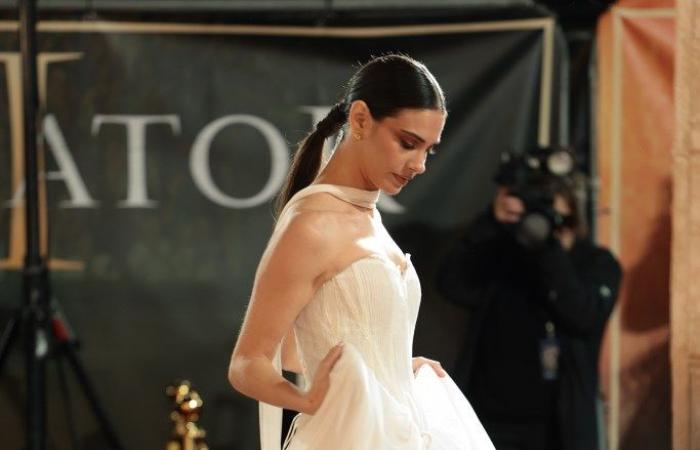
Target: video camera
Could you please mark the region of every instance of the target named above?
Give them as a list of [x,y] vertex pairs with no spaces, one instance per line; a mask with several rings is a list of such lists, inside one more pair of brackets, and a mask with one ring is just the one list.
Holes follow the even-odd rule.
[[540,147],[521,153],[504,153],[494,181],[508,189],[510,195],[517,197],[524,203],[525,211],[519,223],[511,227],[515,237],[520,244],[528,248],[537,248],[552,238],[555,231],[565,226],[575,227],[576,217],[564,217],[554,209],[554,199],[557,183],[569,183],[575,169],[575,160],[573,152],[569,149],[561,147]]

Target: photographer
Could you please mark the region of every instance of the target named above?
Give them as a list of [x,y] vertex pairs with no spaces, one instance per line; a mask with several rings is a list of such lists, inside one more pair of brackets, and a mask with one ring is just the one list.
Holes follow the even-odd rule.
[[[615,301],[621,277],[621,267],[610,252],[593,244],[587,237],[570,179],[547,170],[547,163],[556,170],[551,151],[543,156],[541,148],[538,154],[507,160],[496,179],[500,186],[492,205],[469,226],[464,235],[447,256],[439,271],[438,288],[446,299],[471,309],[471,319],[467,337],[455,370],[455,377],[499,450],[594,450],[598,448],[596,401],[598,390],[598,360],[601,337]],[[531,163],[538,158],[542,164]]]

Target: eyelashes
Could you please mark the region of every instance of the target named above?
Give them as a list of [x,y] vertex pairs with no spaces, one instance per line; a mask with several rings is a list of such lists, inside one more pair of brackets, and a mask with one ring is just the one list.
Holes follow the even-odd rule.
[[[402,148],[408,150],[412,150],[416,149],[416,145],[410,142],[408,142],[402,139],[400,139],[400,144]],[[427,153],[431,156],[436,155],[437,153],[434,147],[434,146],[428,149]]]
[[401,140],[401,146],[405,149],[410,150],[415,149],[415,145],[411,143]]

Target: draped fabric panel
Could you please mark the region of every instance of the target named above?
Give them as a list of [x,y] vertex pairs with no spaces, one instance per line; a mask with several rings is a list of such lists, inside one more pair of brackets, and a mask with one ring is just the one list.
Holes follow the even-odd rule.
[[598,170],[600,177],[599,205],[597,221],[600,241],[609,246],[620,259],[625,272],[618,306],[608,328],[601,361],[603,372],[603,388],[608,408],[608,431],[611,449],[670,449],[669,294],[671,230],[670,208],[673,190],[671,153],[674,127],[674,48],[675,26],[673,2],[649,1],[620,1],[599,21],[598,34],[598,118]]

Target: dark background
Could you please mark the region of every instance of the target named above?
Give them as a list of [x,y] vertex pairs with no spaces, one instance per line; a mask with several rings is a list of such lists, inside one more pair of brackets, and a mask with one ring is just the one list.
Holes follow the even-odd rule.
[[[169,433],[168,404],[163,388],[175,378],[188,378],[198,387],[206,403],[202,424],[209,433],[207,441],[212,449],[252,449],[257,447],[256,403],[234,393],[225,380],[228,360],[250,292],[254,271],[272,227],[272,206],[269,202],[249,208],[227,208],[210,201],[196,186],[189,171],[189,159],[195,137],[210,123],[230,114],[250,114],[272,123],[286,141],[289,153],[312,125],[309,115],[300,109],[307,105],[332,105],[359,62],[386,51],[403,51],[426,63],[446,90],[450,114],[440,147],[428,164],[428,171],[394,199],[406,209],[401,215],[384,211],[384,221],[403,250],[411,253],[423,285],[423,301],[414,352],[442,360],[449,369],[464,334],[466,313],[442,300],[434,291],[432,280],[443,253],[461,226],[486,205],[494,188],[490,179],[502,151],[527,149],[537,143],[542,32],[527,30],[390,38],[328,38],[249,36],[226,34],[41,33],[39,47],[42,52],[81,52],[81,59],[50,65],[47,111],[56,118],[86,188],[99,204],[93,208],[64,208],[60,203],[69,197],[64,182],[48,181],[52,256],[84,262],[84,271],[53,271],[54,292],[82,343],[81,354],[105,406],[130,450],[162,447]],[[548,10],[525,2],[504,2],[487,7],[478,3],[429,9],[407,8],[394,15],[381,8],[352,8],[349,2],[306,2],[289,2],[290,8],[246,16],[251,23],[387,26],[414,23],[468,22],[550,17]],[[259,191],[269,176],[270,158],[266,143],[257,131],[239,126],[222,130],[211,147],[210,162],[213,181],[226,194],[245,198]],[[123,208],[118,203],[126,198],[127,169],[126,134],[123,126],[103,125],[96,136],[91,131],[93,120],[99,114],[172,115],[179,117],[179,133],[166,125],[149,125],[146,137],[147,196],[158,203],[154,208]],[[87,14],[76,2],[44,2],[49,19],[96,19],[211,23],[235,21],[241,11],[231,8],[215,15],[205,8],[185,10],[182,2],[160,2],[162,10],[133,9],[113,7],[117,3],[93,1]],[[557,28],[550,140],[564,144],[587,126],[571,119],[569,64],[571,42],[566,31]],[[15,351],[0,384],[0,441],[4,448],[21,448],[23,395],[21,352]],[[0,70],[0,202],[10,198],[10,149],[5,67]],[[67,448],[66,419],[51,366],[50,425],[53,448]],[[21,300],[19,271],[0,271],[0,307],[5,318]],[[73,384],[72,388],[85,449],[104,448],[89,412]],[[0,258],[7,254],[11,208],[0,208]],[[13,32],[0,32],[0,52],[18,52]],[[56,163],[49,155],[48,170],[56,170]]]

